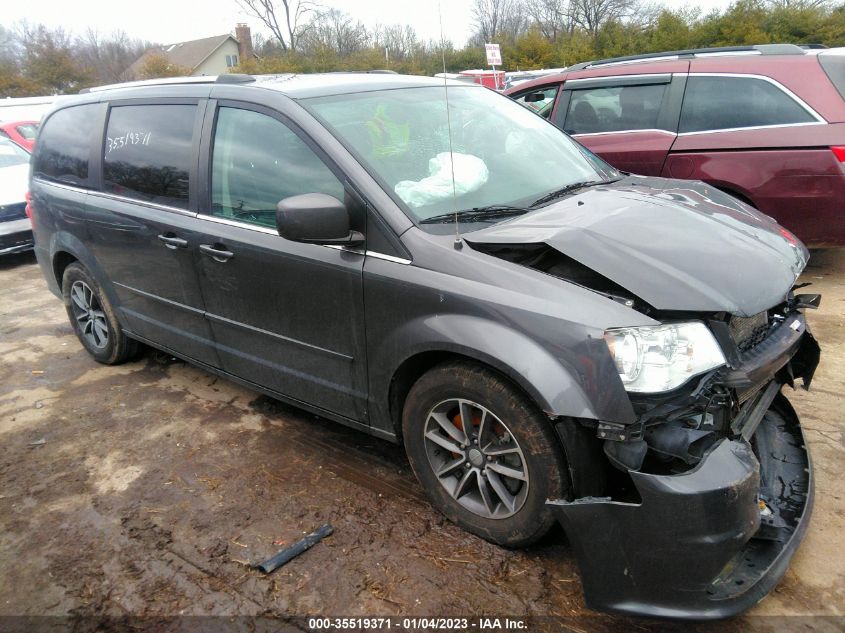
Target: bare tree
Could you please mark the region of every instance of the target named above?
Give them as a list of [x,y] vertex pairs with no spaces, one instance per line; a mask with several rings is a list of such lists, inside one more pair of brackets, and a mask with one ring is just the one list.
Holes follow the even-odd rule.
[[300,47],[305,53],[310,53],[321,48],[331,49],[339,55],[344,56],[357,52],[367,47],[369,38],[369,34],[366,28],[360,21],[356,21],[348,14],[334,8],[320,15],[313,21],[310,29],[299,40]]
[[20,60],[20,44],[19,39],[14,30],[4,27],[0,24],[0,63],[12,65],[17,64]]
[[131,39],[124,31],[118,31],[107,38],[103,38],[94,28],[90,28],[81,36],[76,38],[75,44],[76,54],[80,62],[92,71],[97,81],[101,83],[113,83],[128,79],[127,71],[132,62],[139,58],[144,51],[152,46],[137,39]]
[[774,9],[800,9],[823,8],[828,8],[833,4],[832,0],[766,0],[765,4]]
[[[636,0],[635,4],[628,14],[627,19],[630,22],[637,25],[642,29],[656,28],[661,14],[665,11],[665,6],[661,0]],[[693,6],[688,6],[678,10],[688,16],[686,19],[689,24],[693,24],[700,13],[700,8]]]
[[271,32],[283,51],[296,50],[300,38],[311,29],[314,20],[319,14],[321,6],[317,3],[309,0],[280,0],[278,8],[276,0],[236,0],[239,6],[247,13],[259,19]]
[[413,56],[423,50],[423,45],[413,27],[409,25],[377,26],[374,30],[372,36],[373,45],[382,50],[387,49],[390,60],[403,60]]
[[525,11],[540,31],[543,36],[553,42],[562,34],[571,32],[573,25],[570,7],[570,0],[525,0]]
[[602,25],[611,20],[627,18],[633,14],[637,6],[637,0],[571,0],[571,13],[573,21],[592,35],[596,34]]
[[514,39],[525,30],[527,23],[524,13],[521,0],[474,0],[473,11],[476,43],[490,42],[497,38],[502,36]]

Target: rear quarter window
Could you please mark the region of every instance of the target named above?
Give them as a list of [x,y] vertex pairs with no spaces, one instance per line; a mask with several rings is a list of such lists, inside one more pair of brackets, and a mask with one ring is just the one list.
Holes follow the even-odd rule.
[[102,135],[95,128],[99,118],[97,114],[99,104],[87,104],[65,108],[54,113],[43,125],[33,160],[33,175],[49,180],[83,186],[89,185],[89,160],[92,143]]
[[792,97],[777,85],[763,79],[750,77],[716,76],[703,76],[689,75],[680,118],[679,133],[713,131],[743,128],[808,123],[815,122],[816,118]]
[[841,96],[845,99],[845,55],[818,54],[818,60],[822,68]]

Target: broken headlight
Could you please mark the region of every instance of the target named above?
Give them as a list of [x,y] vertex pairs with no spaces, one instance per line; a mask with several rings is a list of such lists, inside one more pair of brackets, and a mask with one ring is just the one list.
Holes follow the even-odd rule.
[[688,322],[639,327],[610,329],[606,331],[604,337],[626,390],[631,392],[652,393],[674,389],[693,377],[724,364],[725,358],[718,344],[708,328],[702,322]]

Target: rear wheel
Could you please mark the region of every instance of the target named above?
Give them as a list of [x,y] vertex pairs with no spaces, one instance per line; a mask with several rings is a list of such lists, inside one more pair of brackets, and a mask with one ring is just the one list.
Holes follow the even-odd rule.
[[515,547],[529,544],[544,536],[555,522],[545,505],[546,500],[566,496],[568,488],[564,459],[550,423],[523,394],[496,372],[478,365],[466,363],[448,363],[432,369],[413,386],[406,400],[403,413],[403,431],[405,446],[412,468],[437,508],[461,527],[497,544]]
[[68,317],[77,336],[84,347],[97,361],[106,364],[118,364],[126,361],[137,353],[138,343],[125,335],[121,329],[112,308],[101,289],[82,265],[74,262],[65,269],[62,282],[63,297]]

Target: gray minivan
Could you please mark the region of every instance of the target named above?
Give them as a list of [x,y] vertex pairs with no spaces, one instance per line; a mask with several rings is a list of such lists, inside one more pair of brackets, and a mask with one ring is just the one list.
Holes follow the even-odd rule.
[[782,385],[809,384],[820,355],[803,315],[820,297],[793,292],[809,254],[791,233],[743,203],[703,183],[634,176],[616,170],[536,114],[481,86],[383,74],[189,77],[99,88],[61,102],[43,121],[32,163],[30,195],[37,258],[52,291],[62,298],[82,346],[99,362],[113,364],[131,359],[143,342],[259,391],[405,446],[412,469],[437,508],[463,528],[504,546],[527,546],[560,521],[581,569],[587,604],[596,609],[671,617],[714,618],[738,613],[760,600],[781,578],[806,529],[813,500],[811,467],[797,416],[781,391]]

